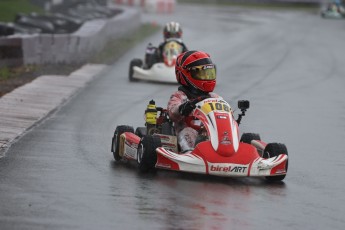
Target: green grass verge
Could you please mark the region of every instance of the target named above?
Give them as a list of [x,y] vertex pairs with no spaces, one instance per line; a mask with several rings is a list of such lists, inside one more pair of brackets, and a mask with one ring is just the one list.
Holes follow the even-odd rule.
[[272,3],[261,3],[239,2],[232,2],[228,0],[177,0],[178,3],[199,4],[217,5],[228,6],[237,6],[253,8],[279,10],[305,10],[310,11],[319,10],[319,5],[318,5],[314,3],[286,3],[282,2]]
[[1,67],[0,70],[0,85],[2,81],[10,80],[12,78],[22,74],[32,72],[36,70],[37,68],[37,66],[33,65],[29,65],[27,66],[9,67]]
[[10,71],[8,67],[3,67],[1,68],[0,69],[0,81],[3,80],[5,80],[9,78],[10,76]]
[[[34,65],[14,67],[4,67],[0,68],[0,97],[18,87],[31,81],[37,77],[43,75],[51,74],[64,75],[68,75],[75,70],[81,67],[84,63],[78,64],[49,65]],[[112,64],[127,51],[138,43],[142,41],[146,38],[161,30],[161,28],[154,24],[143,24],[136,30],[129,33],[121,38],[115,39],[110,41],[106,44],[104,49],[90,58],[89,63],[106,64]],[[144,56],[144,49],[143,54]]]
[[44,12],[44,10],[32,4],[27,0],[0,0],[0,21],[5,22],[10,22],[14,20],[16,14],[20,12],[21,13],[37,12],[39,13]]
[[[143,24],[139,29],[134,32],[130,33],[122,38],[116,39],[113,40],[108,42],[103,50],[90,59],[91,64],[92,63],[99,63],[108,64],[112,63],[118,58],[125,53],[128,49],[132,47],[137,43],[143,40],[147,37],[152,35],[157,32],[161,29],[160,27],[154,24]],[[143,54],[144,56],[144,52],[143,50]]]

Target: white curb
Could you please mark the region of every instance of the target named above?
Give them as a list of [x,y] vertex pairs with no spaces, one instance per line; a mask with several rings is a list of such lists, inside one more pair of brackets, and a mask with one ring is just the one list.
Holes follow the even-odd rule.
[[96,64],[87,64],[78,70],[70,74],[69,76],[55,75],[40,76],[31,82],[16,89],[0,98],[0,155],[8,149],[12,143],[26,131],[56,109],[79,90],[101,73],[108,65]]

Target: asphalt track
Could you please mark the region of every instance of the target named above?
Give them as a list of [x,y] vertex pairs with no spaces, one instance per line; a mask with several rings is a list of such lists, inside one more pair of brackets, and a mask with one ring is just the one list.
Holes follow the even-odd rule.
[[127,124],[135,127],[144,125],[143,113],[148,100],[155,99],[157,104],[165,106],[171,94],[178,86],[144,82],[128,83],[128,62],[135,57],[142,57],[146,44],[150,41],[155,44],[161,41],[161,34],[157,34],[135,47],[127,53],[105,73],[99,76],[57,110],[24,135],[12,145],[0,162],[0,229],[238,229],[345,229],[344,217],[345,191],[344,169],[345,163],[342,143],[345,139],[344,54],[345,23],[340,20],[324,20],[315,14],[304,12],[254,10],[222,7],[199,7],[180,5],[174,15],[143,15],[143,21],[162,23],[175,19],[183,25],[185,42],[189,48],[208,51],[217,65],[218,75],[218,85],[215,91],[229,101],[235,109],[237,99],[247,99],[251,101],[251,106],[240,127],[242,132],[258,132],[266,142],[281,142],[287,145],[290,157],[288,174],[283,183],[271,184],[256,178],[217,178],[160,171],[155,175],[139,175],[134,165],[114,163],[110,149],[111,137],[116,125]]

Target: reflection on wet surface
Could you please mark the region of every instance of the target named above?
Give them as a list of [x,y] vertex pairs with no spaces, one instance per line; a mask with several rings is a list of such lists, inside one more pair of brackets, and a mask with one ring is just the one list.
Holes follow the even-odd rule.
[[[212,55],[217,65],[217,83],[216,91],[234,105],[236,98],[250,100],[251,107],[239,129],[243,132],[259,132],[263,140],[286,143],[289,153],[289,172],[283,183],[273,184],[258,178],[222,178],[165,171],[159,171],[155,174],[139,175],[134,164],[115,163],[110,151],[110,141],[116,125],[127,124],[136,127],[144,124],[143,113],[147,102],[153,98],[160,105],[165,105],[170,95],[177,87],[165,84],[152,84],[147,82],[129,83],[128,78],[128,63],[132,58],[143,54],[147,43],[138,44],[111,67],[111,71],[95,81],[63,107],[56,114],[28,133],[12,146],[6,157],[0,159],[0,204],[0,230],[15,229],[139,229],[250,229],[309,230],[322,229],[343,230],[345,225],[343,207],[345,182],[343,173],[345,161],[342,145],[345,139],[344,54],[344,21],[323,20],[317,14],[283,11],[257,11],[231,16],[261,22],[252,24],[222,20],[229,14],[220,9],[183,6],[174,15],[145,15],[145,20],[163,23],[178,18],[183,26],[186,44],[193,49],[202,49]],[[156,44],[163,39],[160,33],[151,38]]]
[[160,170],[158,172],[142,175],[136,169],[135,164],[129,164],[113,163],[115,173],[125,174],[135,180],[134,184],[121,184],[121,190],[126,191],[127,195],[126,209],[131,212],[137,212],[138,217],[144,219],[148,218],[167,229],[223,229],[227,226],[232,223],[241,228],[252,228],[256,225],[252,220],[247,218],[255,208],[255,203],[267,202],[262,199],[269,196],[272,202],[286,196],[286,186],[284,182],[274,183],[270,183],[262,178],[224,178],[205,175],[192,174]]

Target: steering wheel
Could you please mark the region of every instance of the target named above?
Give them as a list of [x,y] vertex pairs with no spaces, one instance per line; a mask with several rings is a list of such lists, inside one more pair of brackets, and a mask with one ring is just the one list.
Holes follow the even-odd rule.
[[[202,124],[200,125],[193,123],[193,121],[199,120],[197,119],[193,116],[186,116],[184,120],[188,127],[190,127],[198,131],[202,129],[203,125]],[[195,108],[195,105],[199,102],[204,100],[205,99],[210,98],[210,96],[206,95],[202,96],[200,96],[192,100],[191,101],[191,102],[194,106]]]

